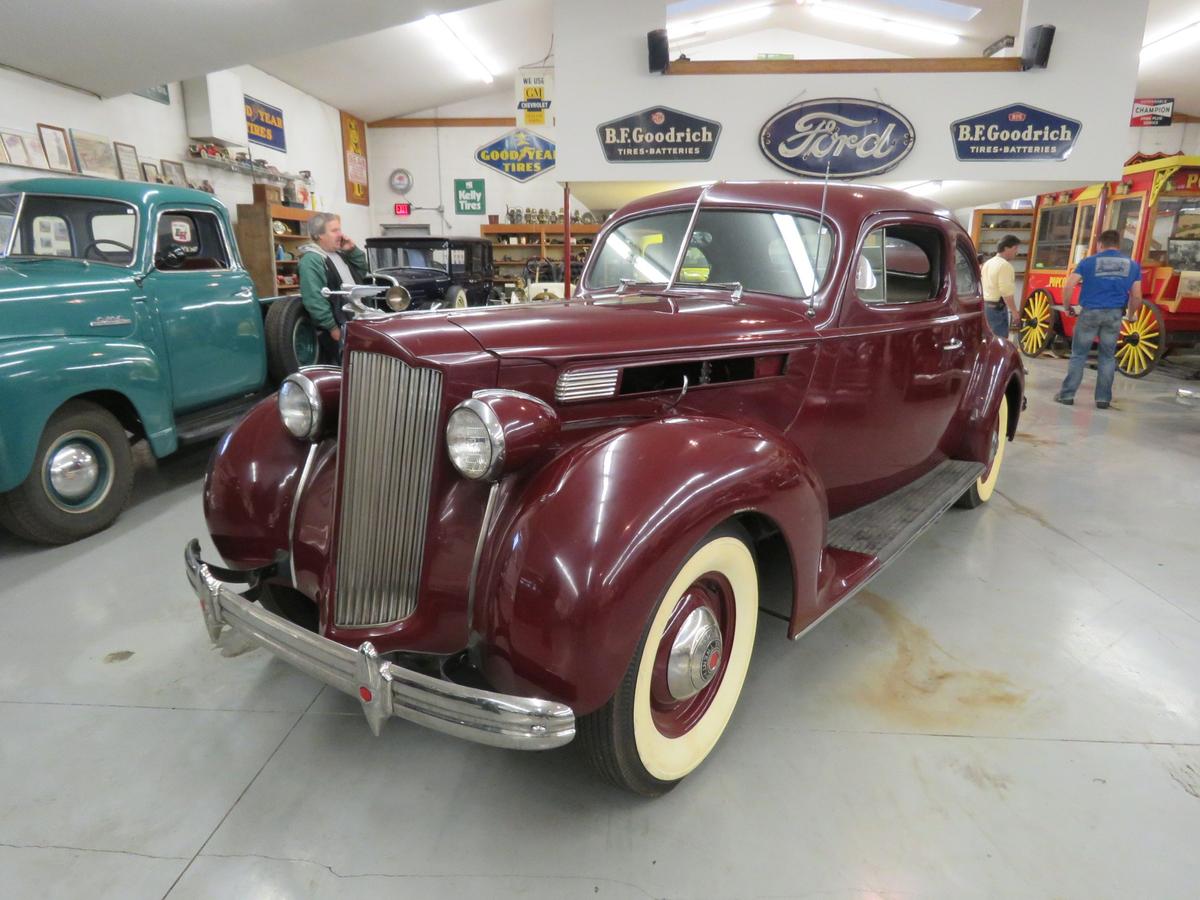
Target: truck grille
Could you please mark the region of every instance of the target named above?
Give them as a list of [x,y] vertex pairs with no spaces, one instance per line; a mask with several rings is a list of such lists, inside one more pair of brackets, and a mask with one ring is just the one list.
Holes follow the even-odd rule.
[[391,623],[411,615],[417,607],[442,389],[442,375],[438,370],[410,367],[399,359],[374,353],[356,352],[350,354],[348,395],[341,417],[342,441],[342,465],[335,626],[364,627]]

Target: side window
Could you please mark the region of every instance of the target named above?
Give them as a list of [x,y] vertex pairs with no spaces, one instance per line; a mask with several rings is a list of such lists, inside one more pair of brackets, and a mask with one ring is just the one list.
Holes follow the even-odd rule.
[[216,215],[212,213],[193,211],[170,211],[162,213],[158,222],[155,255],[155,268],[166,271],[187,271],[229,269],[230,263],[221,234],[220,225]]
[[976,275],[974,253],[964,248],[962,244],[957,244],[955,258],[955,284],[956,294],[960,296],[975,296],[979,291],[979,284]]
[[921,302],[936,298],[941,286],[941,262],[942,235],[937,229],[918,225],[894,225],[872,231],[864,242],[855,271],[856,292],[863,302],[871,305]]

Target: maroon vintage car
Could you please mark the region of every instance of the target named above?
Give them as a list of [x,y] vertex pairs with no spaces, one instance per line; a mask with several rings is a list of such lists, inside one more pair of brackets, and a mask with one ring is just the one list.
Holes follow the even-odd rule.
[[225,567],[202,562],[194,540],[185,559],[213,641],[227,625],[326,683],[358,698],[373,730],[394,715],[474,741],[510,748],[557,748],[579,735],[603,775],[647,796],[666,791],[705,760],[728,723],[748,672],[764,582],[775,586],[762,603],[785,603],[789,637],[797,637],[863,586],[950,505],[973,507],[989,499],[1022,405],[1023,375],[1014,346],[990,334],[983,319],[975,251],[964,230],[935,205],[898,191],[867,187],[797,183],[722,183],[661,194],[628,205],[606,224],[585,269],[579,298],[559,303],[373,316],[348,325],[344,368],[313,367],[293,376],[219,442],[204,489],[206,521]]

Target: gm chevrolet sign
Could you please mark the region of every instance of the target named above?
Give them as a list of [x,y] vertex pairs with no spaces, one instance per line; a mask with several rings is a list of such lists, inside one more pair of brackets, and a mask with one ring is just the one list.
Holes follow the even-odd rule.
[[474,157],[482,164],[520,182],[525,182],[554,168],[556,160],[556,145],[551,141],[525,129],[518,128],[477,149]]
[[759,144],[764,155],[778,167],[802,176],[822,178],[828,173],[830,178],[852,178],[881,174],[893,168],[910,153],[916,138],[911,123],[896,110],[882,103],[844,98],[826,98],[806,101],[792,105],[774,115],[761,129]]
[[635,162],[682,162],[711,160],[722,126],[717,122],[661,106],[650,108],[604,123],[597,127],[597,134],[607,161],[614,163]]
[[953,122],[950,128],[957,158],[964,161],[1006,161],[1024,159],[1049,160],[1065,160],[1070,154],[1081,130],[1081,122],[1024,104],[1014,104]]

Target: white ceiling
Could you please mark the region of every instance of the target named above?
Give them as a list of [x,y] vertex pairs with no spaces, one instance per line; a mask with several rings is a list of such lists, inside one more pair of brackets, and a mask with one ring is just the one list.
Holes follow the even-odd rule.
[[[0,25],[0,64],[108,97],[251,62],[282,45],[299,52],[341,38],[374,32],[436,12],[469,7],[475,0],[340,0],[335,5],[323,0],[206,0],[162,3],[145,0],[107,0],[83,4],[78,1],[5,2]],[[324,69],[355,69],[355,60],[327,60],[308,52],[309,64]]]
[[315,67],[312,52],[297,52],[253,61],[255,66],[341,109],[350,110],[368,121],[418,112],[492,92],[512,84],[517,67],[541,61],[550,50],[553,18],[551,0],[500,0],[443,16],[447,22],[497,78],[490,86],[463,72],[445,47],[433,37],[427,25],[419,21],[344,40],[320,48],[320,57],[340,63]]
[[[1175,97],[1175,110],[1200,116],[1200,47],[1194,45],[1191,49],[1163,55],[1146,55],[1139,69],[1138,97]],[[1200,22],[1200,0],[1149,0],[1149,6],[1144,41],[1151,41],[1196,22]]]

